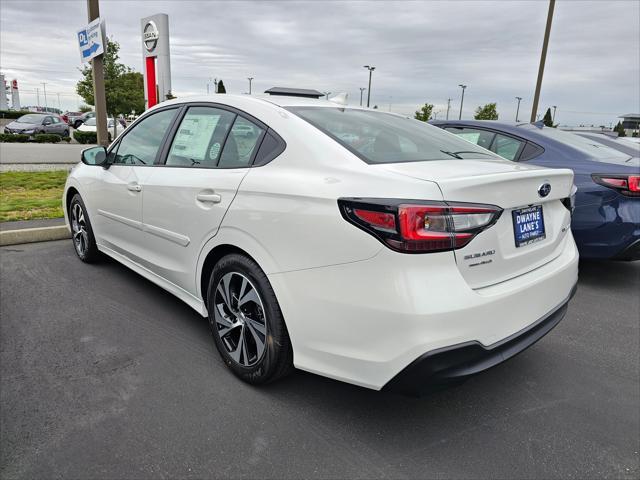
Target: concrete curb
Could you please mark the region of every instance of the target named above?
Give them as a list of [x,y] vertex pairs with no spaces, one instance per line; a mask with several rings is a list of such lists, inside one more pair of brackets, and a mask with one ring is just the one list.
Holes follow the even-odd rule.
[[20,244],[40,242],[58,240],[71,238],[70,233],[65,224],[60,226],[30,228],[15,230],[0,231],[0,246],[15,245]]

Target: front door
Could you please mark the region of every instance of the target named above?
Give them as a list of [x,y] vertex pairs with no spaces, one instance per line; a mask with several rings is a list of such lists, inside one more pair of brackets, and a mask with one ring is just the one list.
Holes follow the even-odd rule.
[[110,166],[97,172],[95,186],[89,190],[94,212],[92,220],[98,243],[107,247],[137,262],[144,257],[145,252],[142,217],[143,195],[143,185],[152,173],[166,135],[178,109],[168,109],[149,115],[133,127],[109,152]]

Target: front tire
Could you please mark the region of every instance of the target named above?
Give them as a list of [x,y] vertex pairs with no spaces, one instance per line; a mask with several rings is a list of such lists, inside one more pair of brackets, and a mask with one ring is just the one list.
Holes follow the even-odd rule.
[[207,295],[210,325],[215,344],[225,364],[238,377],[248,383],[257,385],[274,381],[293,371],[293,357],[291,344],[283,317],[274,292],[265,274],[255,262],[247,257],[239,254],[231,254],[224,257],[215,265],[210,280]]
[[92,263],[99,259],[99,255],[91,225],[86,208],[79,194],[75,194],[69,205],[69,219],[72,231],[72,239],[76,253],[82,262]]

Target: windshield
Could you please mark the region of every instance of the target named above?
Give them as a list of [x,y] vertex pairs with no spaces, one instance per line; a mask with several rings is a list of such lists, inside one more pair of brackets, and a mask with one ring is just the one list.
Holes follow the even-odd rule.
[[497,159],[501,158],[487,151],[438,128],[419,121],[388,113],[357,109],[322,107],[288,107],[287,109],[299,116],[344,146],[367,163],[391,163],[436,160],[491,157]]
[[545,127],[535,132],[541,135],[553,139],[580,151],[593,158],[600,161],[612,163],[624,163],[631,158],[630,155],[620,152],[604,144],[592,139],[582,137],[574,133],[564,131],[553,128]]
[[46,115],[38,114],[26,114],[28,115],[24,115],[15,121],[18,123],[38,124],[41,123],[45,116]]

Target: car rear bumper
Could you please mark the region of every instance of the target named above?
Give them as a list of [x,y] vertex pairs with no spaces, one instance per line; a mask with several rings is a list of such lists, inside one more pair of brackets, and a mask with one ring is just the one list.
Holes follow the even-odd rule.
[[560,305],[532,325],[488,347],[484,346],[477,341],[473,341],[425,353],[409,365],[384,386],[383,390],[413,395],[419,395],[461,382],[469,377],[493,367],[517,355],[538,341],[553,329],[564,317],[567,311],[569,302],[577,290],[577,285],[574,285],[569,297]]
[[281,307],[293,345],[294,364],[297,368],[369,388],[379,390],[423,354],[472,342],[489,350],[519,332],[523,332],[566,303],[577,280],[578,252],[569,232],[564,245],[555,259],[529,272],[501,283],[473,290],[461,275],[452,252],[419,255],[406,255],[384,248],[373,258],[351,263],[268,275]]

